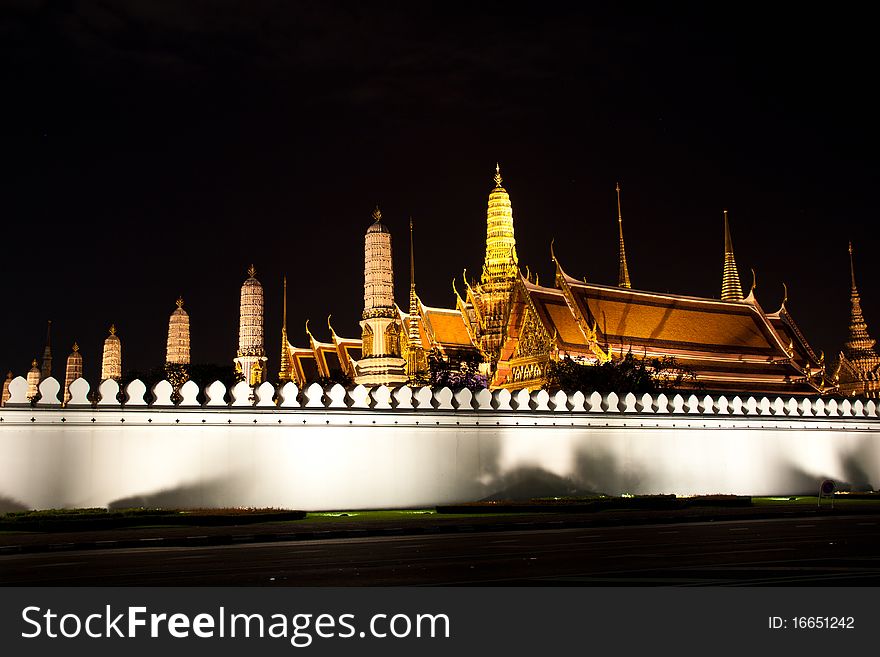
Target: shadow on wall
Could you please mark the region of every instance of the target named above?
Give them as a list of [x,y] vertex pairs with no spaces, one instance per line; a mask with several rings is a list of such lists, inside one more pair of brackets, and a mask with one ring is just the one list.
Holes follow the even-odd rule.
[[601,494],[596,491],[581,488],[570,478],[562,477],[539,467],[521,467],[513,470],[495,479],[491,485],[496,491],[479,501],[498,501],[502,500],[519,501],[525,501],[538,498],[559,497],[587,497]]
[[23,503],[16,499],[2,495],[0,495],[0,513],[6,513],[31,510],[30,508]]
[[838,490],[852,492],[865,492],[874,490],[869,474],[865,470],[863,464],[873,462],[877,457],[876,451],[869,443],[865,442],[850,453],[841,458],[841,464],[845,481],[838,484]]
[[108,510],[132,508],[171,509],[224,508],[241,507],[241,499],[246,499],[247,486],[244,477],[232,475],[226,477],[144,494],[127,497],[112,501],[108,505]]
[[492,479],[484,484],[484,488],[491,492],[480,501],[508,500],[517,501],[550,497],[591,497],[599,495],[617,495],[637,489],[642,477],[636,473],[622,471],[616,458],[610,453],[597,451],[594,446],[576,449],[574,471],[570,476],[562,476],[539,466],[523,466],[501,473],[498,463],[482,463],[483,472],[493,474]]

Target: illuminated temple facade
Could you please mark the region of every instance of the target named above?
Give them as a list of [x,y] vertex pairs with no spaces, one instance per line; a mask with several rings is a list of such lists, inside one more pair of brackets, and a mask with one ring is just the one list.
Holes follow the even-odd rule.
[[860,296],[856,283],[852,244],[849,247],[851,282],[851,313],[849,329],[849,337],[839,355],[835,378],[840,393],[847,395],[858,395],[873,398],[880,398],[880,358],[875,347],[876,341],[869,336],[867,324],[862,313]]
[[[478,360],[491,388],[534,389],[545,384],[549,363],[568,357],[585,364],[601,364],[630,352],[639,357],[672,357],[696,376],[687,384],[706,391],[806,395],[834,389],[834,381],[826,380],[824,358],[812,349],[783,301],[778,309],[769,313],[758,303],[753,288],[744,296],[735,260],[727,211],[723,215],[724,258],[719,298],[704,298],[634,289],[626,259],[619,184],[617,190],[619,239],[618,285],[604,285],[577,279],[552,255],[556,273],[552,286],[541,286],[534,277],[522,273],[517,256],[512,204],[497,165],[488,200],[485,258],[479,280],[464,280],[463,296],[454,286],[454,308],[427,306],[416,294],[410,223],[410,295],[407,313],[394,302],[390,231],[378,215],[367,232],[365,252],[365,302],[361,339],[339,337],[328,323],[330,342],[319,342],[306,327],[310,345],[296,348],[287,340],[286,313],[282,334],[281,380],[295,380],[300,386],[319,379],[344,379],[371,384],[423,383],[427,378],[427,354],[443,360]],[[848,353],[861,354],[867,338],[858,337]]]

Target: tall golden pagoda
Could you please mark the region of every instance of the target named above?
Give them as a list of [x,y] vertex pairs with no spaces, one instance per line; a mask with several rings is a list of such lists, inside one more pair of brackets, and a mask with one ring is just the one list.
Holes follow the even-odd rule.
[[236,371],[252,386],[262,384],[266,379],[265,364],[267,360],[264,347],[263,310],[264,306],[262,286],[256,278],[254,266],[250,265],[248,269],[248,277],[241,286],[240,303],[239,342],[237,356],[234,360]]
[[9,386],[13,379],[13,375],[12,371],[9,371],[6,378],[3,383],[2,390],[2,396],[0,396],[0,406],[5,406],[9,399],[11,395],[9,390]]
[[108,336],[105,340],[103,349],[102,362],[101,380],[113,379],[118,381],[122,375],[122,366],[121,341],[117,334],[115,325],[111,325]]
[[32,366],[28,373],[26,378],[28,387],[27,392],[27,398],[30,400],[34,400],[39,392],[39,385],[41,378],[41,370],[35,357],[32,362]]
[[63,392],[63,404],[66,405],[71,399],[70,386],[77,378],[83,377],[83,363],[78,344],[74,342],[72,350],[67,359],[66,366],[65,380]]
[[407,382],[406,361],[402,356],[401,341],[402,323],[399,311],[394,302],[392,251],[390,230],[381,222],[382,215],[377,205],[372,215],[374,221],[365,233],[364,306],[361,323],[363,352],[361,360],[356,363],[356,383],[368,385],[400,385]]
[[512,206],[508,192],[502,185],[500,167],[496,162],[495,185],[489,195],[487,213],[487,233],[485,258],[480,283],[472,286],[468,284],[467,301],[458,305],[467,320],[476,345],[480,350],[487,364],[494,368],[500,350],[504,325],[507,318],[511,291],[519,275],[518,262],[515,243]]
[[279,380],[283,382],[291,381],[293,377],[293,362],[287,330],[287,281],[286,274],[283,278],[283,314],[281,344],[281,351],[279,376]]
[[619,231],[619,260],[618,287],[631,288],[631,283],[628,270],[622,225],[622,218],[620,198],[620,187],[618,182],[616,185]]
[[190,326],[189,315],[183,308],[184,301],[182,297],[178,297],[175,309],[170,316],[166,348],[166,363],[178,365],[190,365]]
[[851,314],[848,339],[839,355],[839,362],[836,376],[840,393],[847,395],[861,395],[869,397],[880,397],[880,358],[875,348],[876,341],[870,337],[860,304],[860,296],[855,279],[852,242],[849,242],[849,251],[851,278]]
[[46,379],[52,376],[52,365],[51,342],[51,320],[47,320],[47,332],[46,343],[43,354],[41,366],[41,380]]
[[725,208],[723,212],[724,220],[724,258],[723,275],[721,297],[722,301],[743,301],[742,288],[735,260],[730,233],[728,217],[728,212]]

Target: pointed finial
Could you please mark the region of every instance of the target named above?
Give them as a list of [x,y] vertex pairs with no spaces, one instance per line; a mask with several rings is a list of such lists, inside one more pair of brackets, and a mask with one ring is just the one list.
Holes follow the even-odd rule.
[[36,358],[34,358],[32,362],[32,368],[34,368],[38,367],[38,362]]
[[182,296],[179,296],[176,301],[177,308],[182,309],[182,307],[184,303]]
[[414,252],[413,229],[413,220],[411,215],[409,219],[410,235],[410,246],[411,282],[411,286],[413,289],[415,285],[414,272]]
[[309,326],[309,319],[307,319],[305,323],[305,330],[308,336],[312,339],[313,339],[313,337],[310,331]]
[[76,341],[73,343],[72,350],[74,353],[78,352],[80,348],[79,347],[77,342]]
[[380,222],[382,218],[382,214],[379,208],[378,204],[377,203],[374,210],[372,213],[372,217],[376,223]]
[[329,314],[327,318],[327,325],[330,331],[331,335],[335,337],[336,335],[331,323],[332,314]]
[[782,284],[784,289],[784,297],[782,303],[783,306],[787,303],[788,299],[788,289],[786,284],[783,280]]
[[555,255],[554,248],[555,237],[551,239],[550,249],[551,259],[552,262],[558,265],[558,262]]
[[250,264],[247,271],[248,275],[252,278],[255,277],[256,270],[253,264]]
[[620,195],[620,187],[618,181],[615,187],[617,195],[619,234],[619,260],[618,287],[627,288],[631,288],[631,284],[626,257],[624,237],[622,227],[622,217]]
[[756,273],[754,268],[751,268],[752,278],[753,278],[752,283],[750,290],[750,294],[752,294],[756,288]]
[[857,289],[854,270],[854,263],[852,243],[850,240],[848,247],[850,261],[851,271],[851,281],[852,289],[855,290]]
[[500,172],[500,167],[497,161],[496,163],[496,173],[494,177],[494,180],[496,184],[496,187],[501,187],[502,179]]
[[51,332],[51,328],[52,320],[47,320],[47,333],[46,344],[48,348],[50,345]]
[[109,330],[111,336],[116,334],[116,329],[115,324],[111,324],[111,326]]
[[283,275],[283,325],[282,327],[286,334],[287,297],[287,284],[286,275]]

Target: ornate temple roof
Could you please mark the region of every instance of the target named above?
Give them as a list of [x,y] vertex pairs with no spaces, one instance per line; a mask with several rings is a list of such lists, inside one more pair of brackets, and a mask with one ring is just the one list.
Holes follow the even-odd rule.
[[431,344],[436,343],[442,346],[473,348],[473,344],[461,313],[456,309],[449,309],[426,306],[421,304],[421,313],[426,330],[429,335],[429,340],[423,344]]

